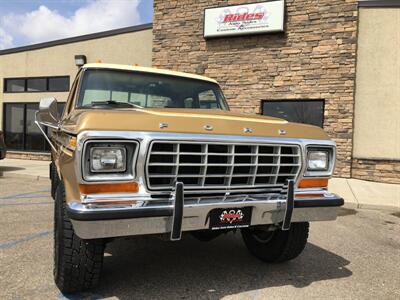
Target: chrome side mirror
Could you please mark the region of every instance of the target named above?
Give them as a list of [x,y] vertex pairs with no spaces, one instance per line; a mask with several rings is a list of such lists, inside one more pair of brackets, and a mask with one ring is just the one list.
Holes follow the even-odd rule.
[[57,102],[56,98],[52,97],[40,98],[39,109],[35,114],[35,123],[38,127],[44,137],[54,151],[58,151],[50,139],[47,135],[45,130],[42,126],[48,127],[52,129],[59,130],[59,119],[57,107]]
[[58,125],[59,119],[57,107],[57,102],[56,98],[52,97],[48,97],[40,99],[39,110],[37,113],[37,121],[42,125],[50,127],[54,129],[58,129]]

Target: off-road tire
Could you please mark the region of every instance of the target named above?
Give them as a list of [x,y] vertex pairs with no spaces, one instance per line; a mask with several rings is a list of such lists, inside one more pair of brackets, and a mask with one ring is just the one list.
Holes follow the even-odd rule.
[[59,182],[60,182],[56,167],[53,161],[50,165],[50,170],[51,188],[51,195],[54,200],[56,199],[56,193]]
[[249,251],[256,257],[263,261],[271,263],[279,263],[294,259],[301,254],[304,249],[307,242],[309,230],[309,222],[303,222],[301,223],[292,223],[289,231],[283,231],[279,229],[270,232],[271,235],[263,240],[257,237],[255,229],[250,228],[242,229],[242,236],[245,244]]
[[75,234],[71,222],[66,213],[65,192],[63,183],[61,181],[57,189],[55,202],[54,217],[54,267],[53,271],[55,283],[62,293],[74,293],[84,291],[96,286],[99,280],[102,267],[104,252],[104,242],[101,240],[86,240],[82,239]]

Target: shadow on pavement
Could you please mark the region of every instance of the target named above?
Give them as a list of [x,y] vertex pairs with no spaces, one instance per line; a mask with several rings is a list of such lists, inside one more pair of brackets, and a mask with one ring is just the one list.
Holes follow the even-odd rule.
[[0,166],[0,177],[3,177],[4,176],[4,172],[16,171],[21,170],[25,170],[25,168],[20,167],[4,166]]
[[290,262],[282,264],[267,264],[260,261],[250,255],[242,242],[240,234],[231,233],[207,243],[202,243],[189,236],[183,241],[174,243],[166,242],[151,237],[126,240],[117,240],[107,246],[102,277],[99,287],[92,294],[86,293],[69,299],[95,299],[110,297],[115,297],[119,299],[152,299],[221,298],[225,296],[267,288],[289,285],[299,288],[305,287],[317,281],[348,277],[352,275],[351,271],[345,267],[351,262],[335,254],[313,244],[309,243],[301,256]]
[[338,217],[349,216],[349,215],[353,215],[357,214],[357,211],[355,209],[351,209],[342,207],[340,207],[338,211]]

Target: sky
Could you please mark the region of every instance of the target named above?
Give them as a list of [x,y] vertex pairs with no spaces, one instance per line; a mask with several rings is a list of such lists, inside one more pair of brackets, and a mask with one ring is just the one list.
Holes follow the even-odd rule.
[[80,35],[147,23],[151,23],[153,14],[153,0],[0,0],[0,50],[22,46]]

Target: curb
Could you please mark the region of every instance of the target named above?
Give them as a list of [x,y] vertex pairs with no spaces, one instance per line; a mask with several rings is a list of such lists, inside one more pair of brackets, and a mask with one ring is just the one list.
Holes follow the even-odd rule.
[[49,177],[47,176],[38,175],[20,174],[12,173],[8,172],[4,172],[3,175],[4,176],[0,176],[0,180],[2,179],[6,179],[11,177],[12,178],[19,178],[23,177],[36,178],[36,180],[49,180]]
[[346,202],[345,200],[345,204],[343,206],[344,208],[355,209],[367,209],[374,210],[393,211],[400,211],[400,207],[391,206],[387,205],[369,204],[358,203],[352,202]]

